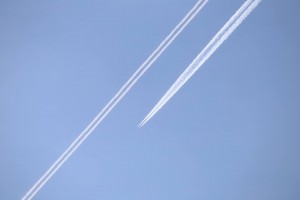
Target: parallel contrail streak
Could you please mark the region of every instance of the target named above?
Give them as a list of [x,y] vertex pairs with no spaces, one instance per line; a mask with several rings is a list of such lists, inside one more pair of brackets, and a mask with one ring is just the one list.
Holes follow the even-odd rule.
[[158,58],[164,51],[174,40],[183,30],[198,13],[205,5],[209,0],[199,0],[195,5],[188,13],[162,42],[130,78],[122,87],[117,93],[101,111],[85,129],[72,143],[65,151],[45,173],[32,187],[24,196],[22,199],[32,199],[36,194],[47,182],[55,173],[62,165],[74,152],[85,140],[110,112],[116,105],[127,93],[139,79],[150,67]]
[[260,2],[262,0],[247,0],[230,19],[220,30],[208,44],[201,52],[193,61],[189,66],[179,77],[175,82],[149,113],[139,125],[140,128],[145,125],[172,97],[189,79],[205,62],[219,47],[234,31],[246,18],[256,7]]

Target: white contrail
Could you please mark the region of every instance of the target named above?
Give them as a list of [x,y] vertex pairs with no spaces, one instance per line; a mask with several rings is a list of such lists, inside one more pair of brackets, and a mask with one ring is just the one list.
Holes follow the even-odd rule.
[[101,111],[86,128],[74,141],[60,157],[51,166],[45,173],[32,187],[24,196],[22,199],[32,199],[36,193],[40,190],[55,173],[62,165],[84,141],[92,132],[102,121],[110,112],[116,105],[133,86],[139,79],[143,75],[165,50],[183,30],[198,13],[205,5],[209,0],[199,0],[195,5],[188,13],[162,42],[130,78],[117,93]]
[[163,107],[169,100],[190,78],[205,62],[218,48],[233,32],[243,21],[256,7],[260,2],[262,0],[247,0],[221,29],[201,52],[193,61],[189,66],[179,77],[175,82],[150,112],[139,125],[139,128],[143,126]]

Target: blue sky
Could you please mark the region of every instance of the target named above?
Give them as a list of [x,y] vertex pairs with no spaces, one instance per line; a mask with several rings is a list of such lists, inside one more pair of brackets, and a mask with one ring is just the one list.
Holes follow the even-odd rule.
[[[96,130],[37,195],[37,199],[144,199],[196,199],[300,199],[299,121],[300,113],[299,25],[300,1],[263,0],[261,4],[161,111],[143,128],[136,128],[139,123],[181,73],[236,10],[243,4],[245,0],[210,0],[206,6]],[[0,143],[0,199],[18,199],[27,191],[79,134],[196,2],[196,0],[163,0],[139,1],[135,0],[99,1],[25,1],[14,0],[0,2]]]

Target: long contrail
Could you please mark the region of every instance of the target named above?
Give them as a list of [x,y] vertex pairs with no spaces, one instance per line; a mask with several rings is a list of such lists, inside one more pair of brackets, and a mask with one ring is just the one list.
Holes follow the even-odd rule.
[[175,82],[149,113],[139,125],[140,128],[145,125],[172,97],[189,79],[205,62],[218,48],[234,31],[246,18],[257,6],[262,0],[247,0],[236,12],[224,26],[220,30],[213,38],[208,44],[201,52],[193,61],[189,66],[179,77]]
[[116,105],[127,93],[140,78],[150,67],[174,40],[183,30],[198,13],[205,5],[209,0],[199,0],[195,5],[179,23],[154,51],[138,69],[123,86],[117,93],[101,111],[85,129],[74,141],[56,161],[51,166],[45,173],[32,187],[24,196],[22,199],[32,199],[36,194],[47,182],[63,164],[85,140],[110,112]]

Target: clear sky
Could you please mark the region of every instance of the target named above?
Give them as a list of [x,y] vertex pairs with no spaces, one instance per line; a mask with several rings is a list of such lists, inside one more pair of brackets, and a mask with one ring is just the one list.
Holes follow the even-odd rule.
[[[143,128],[136,128],[139,123],[182,72],[223,25],[245,1],[243,0],[210,0],[206,6],[113,111],[37,195],[37,199],[166,200],[200,200],[231,200],[300,199],[300,105],[300,64],[299,59],[300,39],[300,1],[263,0],[261,4],[159,113]],[[0,199],[19,199],[38,179],[89,123],[139,66],[198,0],[99,0],[75,1],[11,0],[0,1]]]

